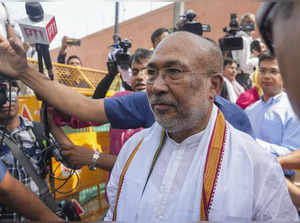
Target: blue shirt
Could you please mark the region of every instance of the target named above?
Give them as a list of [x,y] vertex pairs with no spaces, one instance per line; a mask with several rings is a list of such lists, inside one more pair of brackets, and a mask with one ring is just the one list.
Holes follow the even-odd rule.
[[246,112],[250,120],[254,133],[257,142],[266,150],[278,156],[286,154],[300,148],[300,124],[299,120],[293,110],[286,93],[283,92],[271,98],[266,102],[261,99],[255,103],[250,106],[246,108]]
[[4,166],[3,162],[0,161],[0,181],[1,183],[4,178],[7,171],[7,169],[5,165]]
[[[117,98],[109,98],[104,100],[104,105],[106,114],[108,119],[111,124],[112,128],[125,129],[133,129],[142,127],[149,128],[155,121],[155,119],[149,104],[146,93],[142,92],[138,92],[126,96],[122,96]],[[216,96],[214,102],[220,109],[223,113],[227,121],[236,128],[251,135],[252,136],[253,134],[250,122],[245,112],[241,108],[227,100],[219,96]]]

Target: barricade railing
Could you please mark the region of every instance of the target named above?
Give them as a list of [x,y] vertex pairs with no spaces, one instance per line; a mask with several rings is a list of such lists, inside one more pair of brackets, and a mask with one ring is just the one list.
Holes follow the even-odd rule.
[[[58,80],[61,83],[74,88],[80,92],[88,96],[90,96],[94,91],[99,82],[103,79],[107,72],[101,70],[91,69],[92,68],[74,66],[63,64],[57,63],[53,63],[53,66],[54,80]],[[37,70],[38,69],[38,65],[37,60],[32,59],[28,57],[28,61],[31,65],[36,66]]]

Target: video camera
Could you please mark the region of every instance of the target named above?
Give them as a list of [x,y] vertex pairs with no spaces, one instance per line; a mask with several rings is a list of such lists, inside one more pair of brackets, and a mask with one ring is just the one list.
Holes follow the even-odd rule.
[[243,41],[242,37],[238,37],[236,36],[237,32],[242,31],[246,32],[250,32],[255,30],[255,28],[254,24],[247,24],[243,26],[240,26],[238,21],[237,18],[237,14],[233,13],[230,16],[230,22],[229,27],[231,28],[224,27],[223,30],[226,34],[224,38],[220,38],[219,40],[219,44],[222,50],[222,51],[233,50],[239,50],[243,49]]
[[209,24],[202,24],[198,22],[194,21],[197,15],[193,10],[187,10],[181,18],[181,19],[177,25],[178,26],[174,29],[177,31],[184,31],[191,32],[198,35],[202,36],[203,34],[203,32],[210,32],[211,30],[211,28]]
[[[17,99],[17,89],[13,88],[16,87],[12,85],[9,80],[2,80],[0,76],[0,107],[2,107],[8,100],[11,101],[16,101]],[[8,82],[9,84],[9,86],[3,83],[4,82]]]
[[113,46],[118,50],[115,55],[116,61],[116,62],[122,69],[126,69],[130,68],[131,63],[131,57],[129,52],[128,51],[131,47],[132,45],[130,40],[126,39],[121,39],[119,36],[118,40],[118,44]]

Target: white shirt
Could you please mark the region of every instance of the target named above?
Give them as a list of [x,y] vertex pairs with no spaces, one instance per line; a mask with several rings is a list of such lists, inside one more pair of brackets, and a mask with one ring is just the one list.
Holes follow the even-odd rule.
[[[127,141],[120,153],[113,169],[107,191],[110,205],[105,221],[112,220],[119,178],[127,159],[140,140],[145,138],[131,163],[125,176],[120,196],[117,214],[117,221],[145,221],[149,222],[170,221],[183,222],[200,220],[200,207],[203,173],[209,140],[216,119],[217,109],[215,105],[210,120],[205,130],[186,139],[180,145],[168,137],[155,165],[144,192],[143,191],[145,184],[154,155],[159,143],[161,128],[157,122],[150,129],[146,129],[136,134]],[[275,159],[269,154],[263,152],[251,137],[235,129],[227,122],[227,130],[224,155],[209,216],[209,221],[234,220],[298,220],[297,212],[290,199],[281,168]]]
[[233,50],[232,53],[233,59],[237,61],[240,66],[240,68],[244,73],[251,74],[253,73],[253,64],[251,60],[250,61],[251,55],[250,45],[253,40],[253,39],[250,35],[243,31],[241,31],[237,33],[236,37],[242,37],[243,41],[243,49],[241,50]]

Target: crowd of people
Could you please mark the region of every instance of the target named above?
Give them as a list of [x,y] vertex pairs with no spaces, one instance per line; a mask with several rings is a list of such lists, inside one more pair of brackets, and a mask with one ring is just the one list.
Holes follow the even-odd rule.
[[[125,67],[117,59],[118,49],[109,54],[108,73],[98,86],[92,98],[85,97],[64,84],[45,78],[27,63],[26,52],[12,28],[7,26],[8,39],[0,37],[0,57],[1,87],[6,97],[0,109],[0,134],[15,143],[30,161],[36,172],[44,180],[47,169],[45,162],[45,154],[34,130],[35,125],[18,114],[18,79],[28,86],[52,107],[47,110],[50,133],[48,147],[60,148],[64,165],[76,170],[86,165],[92,170],[98,167],[111,172],[106,190],[109,207],[104,220],[109,221],[234,221],[299,220],[300,189],[295,183],[296,170],[300,165],[300,111],[298,79],[299,66],[297,61],[300,56],[296,46],[300,45],[300,1],[263,2],[256,16],[248,13],[240,17],[241,25],[258,26],[262,40],[252,38],[253,31],[238,31],[237,36],[243,39],[244,49],[222,52],[217,43],[210,39],[183,30],[171,33],[165,28],[156,29],[150,38],[154,49],[137,48]],[[3,197],[0,208],[0,219],[7,220],[45,220],[64,221],[53,213],[47,202],[43,204],[35,195],[41,197],[45,196],[28,171],[15,156],[7,141],[1,140],[0,173],[0,192]],[[76,145],[69,139],[60,127],[66,125],[76,128],[101,125],[110,122],[110,154]],[[105,98],[116,76],[122,81],[113,97]],[[65,36],[58,58],[59,62],[65,63],[67,45]],[[80,57],[72,55],[67,60],[68,65],[83,66]],[[31,206],[23,205],[26,192]],[[182,41],[191,47],[186,48]]]

